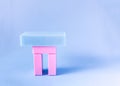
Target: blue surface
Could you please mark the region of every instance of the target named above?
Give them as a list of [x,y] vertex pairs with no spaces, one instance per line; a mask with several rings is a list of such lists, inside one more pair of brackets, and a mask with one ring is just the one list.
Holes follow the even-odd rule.
[[[120,86],[120,15],[120,0],[0,0],[0,86]],[[20,47],[20,42],[19,37],[22,32],[66,32],[67,36],[66,42],[67,46],[65,47],[61,47],[57,48],[57,64],[58,76],[49,76],[45,75],[47,71],[45,69],[44,72],[45,72],[44,76],[40,76],[36,77],[33,74],[33,58],[32,51],[31,47]],[[44,69],[48,68],[47,67],[47,61],[45,60],[44,65]]]
[[34,46],[62,46],[60,45],[64,46],[65,44],[65,40],[66,36],[65,38],[65,32],[26,32],[20,35],[20,42],[21,46],[27,46],[25,45]]

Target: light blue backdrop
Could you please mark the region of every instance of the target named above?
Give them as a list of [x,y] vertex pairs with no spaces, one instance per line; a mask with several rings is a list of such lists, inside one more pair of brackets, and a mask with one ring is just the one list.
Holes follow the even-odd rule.
[[[41,86],[39,85],[46,86],[81,86],[119,86],[120,82],[119,83],[120,75],[120,36],[120,0],[0,0],[0,86],[27,86],[25,85],[33,86]],[[42,76],[34,77],[33,74],[33,60],[31,51],[31,47],[20,47],[19,42],[19,35],[23,32],[27,31],[54,31],[66,32],[67,38],[67,46],[58,48],[57,64],[58,76],[50,77],[46,75]]]

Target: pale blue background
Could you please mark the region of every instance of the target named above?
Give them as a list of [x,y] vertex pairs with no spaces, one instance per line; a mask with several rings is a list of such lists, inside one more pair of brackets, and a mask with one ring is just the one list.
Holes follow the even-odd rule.
[[[0,86],[120,86],[120,28],[120,0],[0,0]],[[58,76],[46,76],[48,75],[34,77],[33,72],[33,61],[31,47],[20,47],[19,42],[19,35],[26,31],[61,31],[66,32],[67,38],[67,47],[59,47],[58,50],[57,60],[57,64]],[[45,69],[47,64],[44,64]]]

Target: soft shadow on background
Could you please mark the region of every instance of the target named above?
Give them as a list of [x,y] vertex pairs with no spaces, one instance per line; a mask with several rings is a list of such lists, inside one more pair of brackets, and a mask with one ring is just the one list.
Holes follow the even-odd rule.
[[105,66],[105,59],[98,58],[93,56],[80,55],[78,54],[79,55],[75,54],[70,54],[70,56],[66,57],[68,61],[69,65],[68,67],[58,67],[57,70],[57,74],[59,75],[72,73],[84,71],[93,69],[98,68]]

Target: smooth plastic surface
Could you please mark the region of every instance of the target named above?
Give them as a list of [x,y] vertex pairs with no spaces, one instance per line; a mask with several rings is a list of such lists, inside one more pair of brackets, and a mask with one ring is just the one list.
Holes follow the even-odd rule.
[[48,54],[48,75],[56,75],[56,54]]
[[42,54],[34,54],[34,75],[39,76],[37,75],[42,75]]
[[56,75],[56,47],[52,46],[49,47],[45,46],[47,47],[43,46],[45,47],[41,46],[33,46],[32,49],[33,49],[34,59],[34,74],[37,75],[42,75],[42,62],[43,64],[42,60],[43,56],[42,58],[42,54],[47,53],[48,55],[48,75]]
[[31,52],[36,53],[47,53],[45,54],[52,53],[56,53],[56,47],[54,46],[34,46],[32,47],[33,51]]
[[65,32],[26,32],[20,35],[20,42],[21,46],[27,45],[32,46],[56,46],[65,45]]

